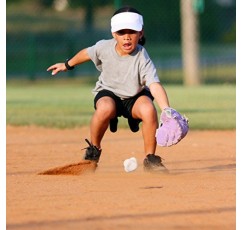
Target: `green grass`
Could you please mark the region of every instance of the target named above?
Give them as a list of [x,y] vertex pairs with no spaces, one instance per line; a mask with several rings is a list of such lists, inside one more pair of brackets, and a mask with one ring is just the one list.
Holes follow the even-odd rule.
[[[6,113],[8,125],[33,125],[60,128],[71,128],[80,126],[89,125],[90,119],[94,111],[93,104],[93,96],[91,92],[94,85],[78,79],[74,79],[69,81],[63,80],[57,80],[29,83],[17,83],[7,82],[7,109]],[[235,129],[236,125],[236,89],[235,85],[206,85],[198,87],[184,87],[180,85],[166,85],[165,87],[168,94],[171,106],[189,118],[190,129]],[[127,123],[125,119],[120,119],[120,127],[127,127]]]
[[168,93],[171,106],[175,108],[180,112],[188,117],[190,126],[193,129],[235,129],[236,125],[236,89],[234,85],[203,85],[205,86],[196,87],[184,88],[180,86],[170,86],[166,87],[167,93]]
[[[201,75],[201,81],[205,84],[214,84],[214,85],[227,83],[230,84],[235,84],[236,82],[236,66],[233,64],[226,64],[228,65],[224,65],[217,67],[210,67],[202,68],[200,69]],[[173,69],[175,68],[171,69],[163,70],[158,70],[158,76],[160,76],[162,82],[166,84],[182,84],[183,82],[183,70],[179,68]]]

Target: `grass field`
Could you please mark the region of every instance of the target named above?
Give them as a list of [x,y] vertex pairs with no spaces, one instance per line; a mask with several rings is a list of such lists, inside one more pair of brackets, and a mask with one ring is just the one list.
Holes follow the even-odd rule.
[[[91,92],[94,85],[79,79],[68,80],[59,80],[41,81],[31,83],[7,82],[7,109],[6,113],[8,125],[33,125],[60,128],[69,128],[88,125],[94,110],[93,105],[93,96]],[[236,89],[235,85],[205,85],[198,87],[184,87],[181,85],[164,85],[168,94],[171,106],[175,108],[180,112],[188,117],[191,129],[235,129],[236,125]],[[121,118],[119,124],[120,127],[127,127],[127,121]]]

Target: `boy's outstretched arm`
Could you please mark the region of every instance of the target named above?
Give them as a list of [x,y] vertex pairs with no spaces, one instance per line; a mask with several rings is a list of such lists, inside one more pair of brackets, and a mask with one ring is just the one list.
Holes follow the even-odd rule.
[[188,119],[173,108],[170,108],[167,95],[165,90],[160,83],[152,83],[149,87],[153,96],[155,99],[158,105],[162,111],[160,118],[159,126],[156,131],[155,135],[157,144],[163,147],[170,146],[174,145],[181,141],[186,135],[188,132],[189,128]]
[[[77,65],[81,64],[90,60],[88,53],[86,48],[78,52],[75,56],[68,60],[68,65],[71,67],[73,67]],[[66,71],[68,70],[65,64],[66,63],[56,63],[48,68],[47,71],[52,71],[52,75],[56,75],[59,72]]]

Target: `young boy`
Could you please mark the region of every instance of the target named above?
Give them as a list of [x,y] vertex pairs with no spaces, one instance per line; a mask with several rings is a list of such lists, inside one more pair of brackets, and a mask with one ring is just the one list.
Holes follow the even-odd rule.
[[113,38],[108,40],[102,40],[98,42],[93,46],[81,50],[75,56],[63,63],[58,63],[49,67],[47,70],[52,72],[52,76],[61,71],[71,70],[75,66],[91,60],[100,72],[100,75],[93,92],[95,96],[94,103],[95,111],[92,117],[90,127],[90,142],[86,140],[90,146],[86,148],[85,159],[98,162],[101,154],[101,142],[108,127],[113,132],[117,132],[118,117],[122,116],[128,119],[128,124],[133,132],[139,131],[139,123],[142,122],[142,133],[144,144],[145,159],[144,160],[144,169],[151,171],[159,171],[166,172],[167,170],[163,164],[160,157],[155,155],[156,145],[155,133],[158,126],[158,116],[153,102],[154,98],[161,110],[170,107],[167,95],[165,90],[160,83],[155,67],[147,52],[143,46],[145,42],[143,26],[143,17],[136,9],[129,7],[123,7],[115,12],[111,20],[111,30]]

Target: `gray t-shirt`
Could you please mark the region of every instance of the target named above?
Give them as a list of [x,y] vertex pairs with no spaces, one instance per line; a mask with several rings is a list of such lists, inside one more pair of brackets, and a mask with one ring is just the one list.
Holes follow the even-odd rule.
[[116,39],[112,39],[108,40],[102,40],[98,42],[93,46],[86,48],[89,56],[97,68],[101,73],[99,77],[93,92],[95,94],[104,89],[111,91],[120,98],[124,99],[132,97],[136,95],[146,87],[155,82],[160,82],[154,65],[146,51],[145,48],[140,45],[138,45],[135,51],[129,55],[125,56],[119,56],[115,49],[116,43]]

